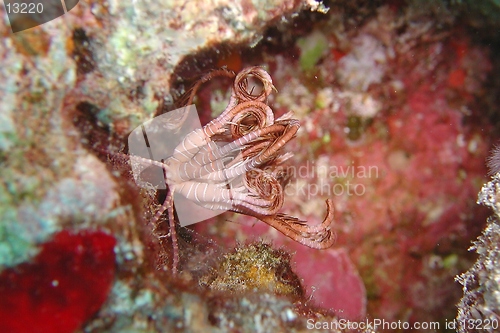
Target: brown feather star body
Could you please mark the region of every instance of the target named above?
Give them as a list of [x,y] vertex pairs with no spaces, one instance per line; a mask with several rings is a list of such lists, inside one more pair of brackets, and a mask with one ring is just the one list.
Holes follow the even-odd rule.
[[[254,217],[270,225],[288,237],[306,246],[317,249],[325,249],[334,244],[335,236],[331,229],[333,218],[333,210],[331,198],[327,200],[327,213],[323,222],[317,225],[308,225],[305,221],[280,213],[284,199],[284,188],[286,181],[286,169],[282,164],[293,154],[282,152],[282,148],[294,137],[300,126],[298,120],[292,118],[292,111],[275,120],[272,109],[266,104],[267,98],[274,88],[270,75],[261,67],[251,67],[245,69],[238,74],[222,69],[211,72],[199,80],[190,93],[187,105],[191,103],[200,85],[216,76],[225,76],[234,80],[230,100],[225,110],[217,117],[203,127],[188,134],[180,143],[169,158],[162,162],[158,162],[135,156],[134,161],[148,165],[155,165],[163,169],[168,187],[167,197],[153,218],[152,224],[156,226],[163,213],[167,211],[170,224],[169,233],[173,248],[173,272],[176,273],[179,262],[178,248],[175,224],[173,194],[177,193],[203,207],[214,210],[220,209],[229,210]],[[263,84],[260,94],[254,94],[253,89],[249,90],[249,78],[257,79]]]

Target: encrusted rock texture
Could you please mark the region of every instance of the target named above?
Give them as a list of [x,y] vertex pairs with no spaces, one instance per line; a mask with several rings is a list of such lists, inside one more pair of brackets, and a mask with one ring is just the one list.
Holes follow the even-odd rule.
[[[461,288],[452,278],[469,267],[475,259],[466,250],[480,231],[488,214],[474,203],[485,177],[484,160],[494,138],[498,117],[498,67],[488,43],[498,37],[484,32],[484,40],[475,37],[498,24],[494,10],[472,5],[470,18],[464,3],[452,5],[442,3],[422,5],[397,1],[368,3],[362,1],[304,2],[287,0],[265,1],[81,1],[68,14],[45,24],[13,35],[3,6],[0,27],[0,170],[0,331],[31,332],[171,332],[175,331],[212,332],[307,332],[307,320],[334,323],[341,317],[358,320],[370,317],[408,321],[453,320]],[[337,244],[331,249],[321,251],[305,248],[255,220],[229,213],[180,232],[181,274],[176,279],[170,275],[170,249],[153,237],[149,222],[164,194],[138,189],[122,156],[127,136],[135,127],[172,107],[176,98],[200,75],[223,64],[236,71],[248,65],[265,65],[278,89],[268,102],[278,115],[293,110],[303,127],[288,149],[296,154],[290,163],[297,171],[288,187],[283,211],[314,223],[321,221],[327,196],[335,201]],[[498,267],[491,264],[498,255],[498,224],[493,218],[474,247],[480,253],[479,261],[461,279],[466,295],[460,306],[459,318],[498,318]],[[228,94],[222,83],[201,89],[196,104],[202,120],[209,120]]]
[[464,295],[459,304],[458,309],[458,314],[456,322],[456,328],[458,332],[463,333],[482,332],[480,331],[494,332],[498,330],[500,319],[500,251],[499,247],[500,241],[500,230],[499,219],[500,207],[499,203],[500,175],[497,173],[490,182],[484,185],[479,195],[478,202],[492,209],[495,214],[488,219],[486,227],[470,249],[478,254],[478,259],[470,269],[466,272],[457,277],[457,279],[463,287]]

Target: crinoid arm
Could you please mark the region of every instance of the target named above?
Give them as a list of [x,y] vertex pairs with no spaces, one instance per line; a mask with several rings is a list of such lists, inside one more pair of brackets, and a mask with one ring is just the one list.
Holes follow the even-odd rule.
[[253,216],[266,223],[282,233],[283,234],[293,240],[308,247],[316,249],[326,249],[332,246],[335,242],[336,238],[335,234],[331,229],[334,219],[333,203],[331,199],[326,200],[327,210],[326,216],[320,224],[314,225],[308,225],[306,221],[301,220],[295,217],[280,213],[273,215],[264,215],[256,214],[243,208],[238,208],[238,211],[244,214]]

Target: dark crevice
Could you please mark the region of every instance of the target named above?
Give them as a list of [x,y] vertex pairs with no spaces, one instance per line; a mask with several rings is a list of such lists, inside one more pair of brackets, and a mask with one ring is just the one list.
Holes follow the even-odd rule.
[[76,62],[77,66],[77,73],[81,75],[91,73],[95,68],[95,63],[92,52],[90,44],[90,38],[86,35],[85,30],[81,28],[76,28],[73,32],[72,38],[74,46],[73,53],[73,57]]
[[91,103],[89,102],[81,102],[76,106],[74,115],[72,119],[73,125],[79,130],[81,137],[81,143],[88,149],[102,159],[109,153],[118,149],[118,147],[123,147],[123,139],[116,136],[107,125],[99,121],[99,115],[100,109]]

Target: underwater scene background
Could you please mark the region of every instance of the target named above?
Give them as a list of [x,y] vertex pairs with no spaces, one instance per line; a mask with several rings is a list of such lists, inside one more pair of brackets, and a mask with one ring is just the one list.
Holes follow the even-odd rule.
[[[499,136],[500,62],[500,4],[496,1],[429,1],[405,0],[372,1],[224,0],[202,1],[80,1],[63,15],[23,31],[12,32],[15,26],[34,26],[36,22],[14,22],[5,1],[0,26],[0,326],[2,332],[442,332],[498,332],[500,319],[500,203],[500,150],[494,148]],[[268,213],[276,221],[285,215],[295,217],[284,232],[269,222],[268,215],[228,207],[226,212],[190,226],[180,226],[178,215],[162,213],[170,194],[164,187],[137,185],[128,156],[129,134],[147,122],[187,104],[195,104],[202,127],[221,115],[237,89],[245,90],[250,99],[265,94],[262,104],[271,109],[277,124],[288,126],[297,120],[300,128],[265,166],[286,166],[286,175],[279,178],[284,200],[277,203],[280,212]],[[328,219],[326,201],[330,199],[333,221],[327,230],[336,243],[325,249],[317,249],[324,239],[299,231]],[[267,74],[251,74],[242,86],[232,85],[238,73],[257,65]],[[309,247],[299,240],[312,240]]]

